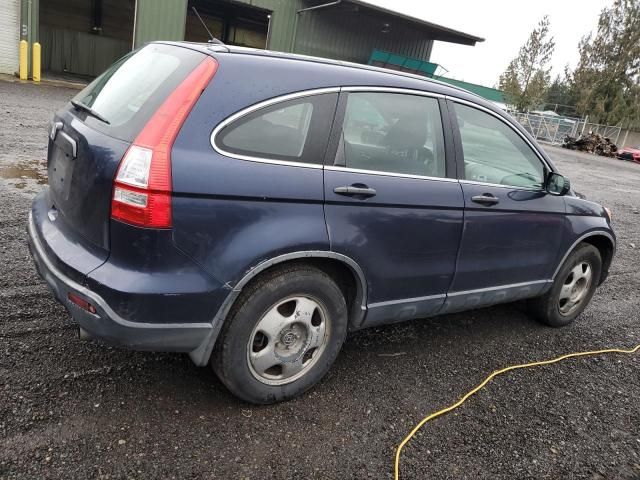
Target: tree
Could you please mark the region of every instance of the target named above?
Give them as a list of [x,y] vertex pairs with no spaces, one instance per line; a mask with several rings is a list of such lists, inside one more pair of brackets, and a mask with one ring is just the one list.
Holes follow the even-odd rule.
[[640,127],[640,0],[614,0],[613,6],[601,10],[596,36],[588,35],[582,39],[579,46],[580,58],[572,77],[572,86],[577,94],[577,110],[584,115],[588,115],[591,121],[614,125],[621,124],[626,127]]
[[505,93],[509,102],[519,110],[525,110],[537,106],[543,101],[550,79],[550,69],[549,64],[555,45],[553,38],[549,36],[549,19],[546,15],[531,33],[527,41],[520,49],[517,57],[512,60],[505,71],[500,77],[499,86]]
[[557,75],[546,91],[545,100],[545,109],[549,109],[554,111],[559,114],[569,116],[575,116],[577,113],[575,105],[576,101],[576,94],[572,84],[572,72],[565,66],[565,72],[563,77]]

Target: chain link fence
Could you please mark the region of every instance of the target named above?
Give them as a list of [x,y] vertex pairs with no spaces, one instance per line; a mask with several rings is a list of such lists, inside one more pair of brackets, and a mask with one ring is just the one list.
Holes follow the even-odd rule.
[[608,138],[615,144],[619,141],[621,126],[612,126],[586,122],[582,119],[562,116],[554,116],[529,113],[511,112],[512,116],[536,139],[554,144],[562,144],[566,136],[577,138],[582,134],[593,132]]

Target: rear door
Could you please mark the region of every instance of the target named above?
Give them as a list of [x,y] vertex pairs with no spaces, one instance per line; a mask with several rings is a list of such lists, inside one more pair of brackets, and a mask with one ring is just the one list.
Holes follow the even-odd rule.
[[568,233],[569,224],[566,220],[564,198],[547,194],[543,186],[545,177],[551,169],[524,137],[503,118],[489,110],[466,102],[448,102],[454,123],[458,125],[457,132],[460,180],[464,194],[465,208],[465,222],[456,275],[447,302],[446,311],[461,310],[531,296],[542,290],[552,275],[559,249]]
[[356,261],[364,271],[368,282],[368,311],[365,323],[369,325],[429,315],[439,311],[453,277],[463,221],[463,200],[460,186],[455,177],[455,164],[446,162],[453,159],[453,147],[449,129],[443,127],[443,113],[446,119],[446,106],[441,99],[416,92],[391,90],[343,89],[335,122],[325,169],[325,214],[332,251],[346,255]]

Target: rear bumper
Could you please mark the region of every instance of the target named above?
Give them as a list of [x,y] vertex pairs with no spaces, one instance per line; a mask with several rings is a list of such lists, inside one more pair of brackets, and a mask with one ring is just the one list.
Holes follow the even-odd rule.
[[[48,284],[57,300],[64,305],[81,328],[92,336],[113,344],[140,350],[188,352],[194,362],[198,365],[206,364],[213,339],[214,331],[212,323],[185,323],[173,324],[169,323],[155,324],[128,321],[116,313],[101,296],[68,277],[58,269],[47,255],[36,229],[32,214],[30,213],[27,227],[29,248],[39,274]],[[96,313],[94,314],[81,308],[68,299],[69,293],[77,295],[95,307]]]

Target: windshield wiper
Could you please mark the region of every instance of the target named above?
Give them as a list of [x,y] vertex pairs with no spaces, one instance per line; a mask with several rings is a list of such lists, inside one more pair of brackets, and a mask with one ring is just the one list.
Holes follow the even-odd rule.
[[92,116],[105,123],[110,126],[110,122],[100,114],[85,104],[72,99],[70,102],[76,109],[85,111]]

